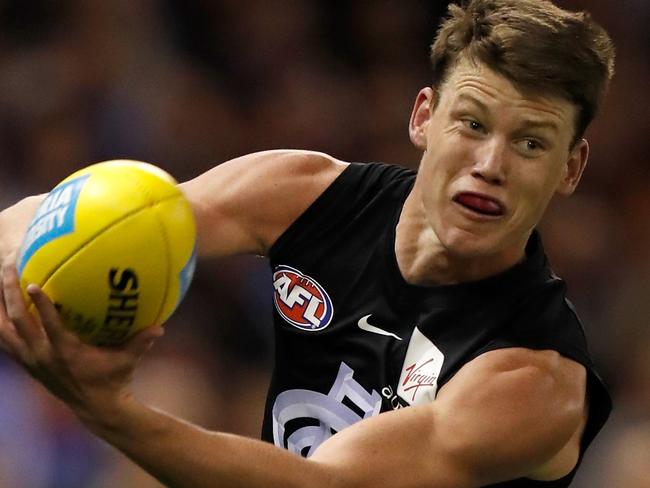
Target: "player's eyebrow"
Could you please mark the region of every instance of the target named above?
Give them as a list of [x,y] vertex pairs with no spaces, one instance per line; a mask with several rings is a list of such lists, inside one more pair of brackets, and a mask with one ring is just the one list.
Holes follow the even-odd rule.
[[489,112],[488,107],[485,103],[478,99],[466,93],[462,92],[460,93],[459,93],[457,97],[459,101],[466,101],[475,105],[482,110],[486,112]]
[[548,120],[525,120],[522,124],[522,129],[549,129],[555,132],[559,132],[559,127],[555,122]]
[[[559,132],[559,127],[554,121],[548,120],[543,120],[525,119],[521,125],[521,129],[549,129],[556,133]],[[467,93],[459,93],[457,97],[458,100],[468,102],[475,105],[481,110],[485,112],[489,112],[488,106],[481,100]]]

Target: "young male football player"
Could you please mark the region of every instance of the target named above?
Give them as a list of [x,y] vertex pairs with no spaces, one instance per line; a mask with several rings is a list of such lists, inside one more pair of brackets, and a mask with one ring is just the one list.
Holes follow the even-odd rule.
[[418,92],[409,127],[411,140],[423,153],[417,173],[394,166],[341,162],[325,154],[303,151],[274,151],[251,154],[223,164],[182,185],[198,219],[200,253],[206,257],[250,253],[268,255],[273,272],[277,358],[265,414],[263,442],[199,428],[140,403],[131,395],[130,382],[137,361],[162,329],[146,329],[117,351],[87,346],[63,328],[53,306],[37,286],[27,288],[42,319],[38,321],[26,311],[10,256],[40,198],[29,198],[0,214],[4,284],[0,304],[0,343],[5,351],[65,402],[88,428],[169,486],[298,487],[568,487],[585,451],[610,412],[609,397],[593,369],[579,320],[565,297],[565,285],[549,268],[536,227],[553,195],[573,193],[587,163],[588,145],[582,136],[597,110],[613,71],[613,47],[606,33],[585,14],[565,12],[544,0],[473,0],[451,9],[432,46],[433,85]]

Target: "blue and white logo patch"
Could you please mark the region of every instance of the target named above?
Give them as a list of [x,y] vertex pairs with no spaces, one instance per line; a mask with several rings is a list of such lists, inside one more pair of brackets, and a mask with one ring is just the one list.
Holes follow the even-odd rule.
[[84,184],[90,175],[87,174],[58,186],[49,193],[37,211],[27,230],[17,261],[17,269],[21,274],[25,265],[38,249],[55,239],[73,232],[75,225],[75,211],[80,192]]

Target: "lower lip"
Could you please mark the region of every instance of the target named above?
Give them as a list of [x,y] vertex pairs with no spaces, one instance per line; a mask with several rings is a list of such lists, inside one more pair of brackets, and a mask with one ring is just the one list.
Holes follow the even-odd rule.
[[457,202],[452,200],[452,203],[460,210],[462,214],[469,218],[471,220],[479,222],[493,222],[499,220],[503,217],[503,214],[499,215],[492,215],[479,213],[468,208],[461,204]]

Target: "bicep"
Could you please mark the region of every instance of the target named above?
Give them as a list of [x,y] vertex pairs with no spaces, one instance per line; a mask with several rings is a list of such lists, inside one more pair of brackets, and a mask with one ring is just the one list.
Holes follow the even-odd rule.
[[340,173],[346,165],[324,154],[309,151],[276,150],[250,154],[224,163],[181,185],[182,189],[192,206],[197,220],[198,246],[200,255],[214,257],[249,253],[264,254],[280,235],[320,194]]
[[410,407],[385,413],[359,422],[336,434],[321,445],[310,459],[321,464],[337,474],[340,482],[337,486],[349,488],[360,488],[370,486],[389,486],[393,488],[430,488],[468,488],[473,485],[470,473],[447,452],[445,443],[437,442],[439,426],[443,421],[431,404]]
[[473,487],[528,476],[557,453],[567,442],[579,423],[582,414],[578,379],[565,380],[534,363],[506,365],[501,350],[476,359],[467,365],[443,388],[434,403],[393,411],[358,423],[332,437],[317,450],[313,459],[344,471],[353,486],[370,486],[374,484],[396,487]]

